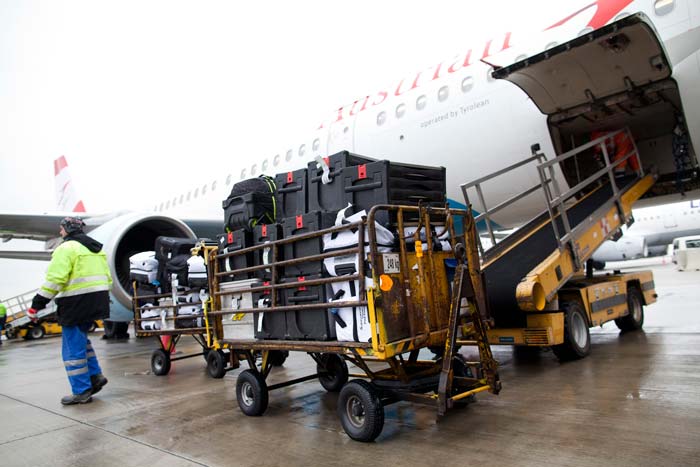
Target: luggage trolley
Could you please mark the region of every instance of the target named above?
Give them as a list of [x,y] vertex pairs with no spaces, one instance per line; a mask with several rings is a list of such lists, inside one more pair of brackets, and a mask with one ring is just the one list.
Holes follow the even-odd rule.
[[[176,280],[172,284],[172,293],[153,294],[140,294],[138,284],[134,281],[133,303],[135,330],[137,337],[155,337],[159,346],[151,355],[151,369],[154,374],[159,376],[168,375],[173,361],[203,356],[206,361],[209,375],[215,378],[222,378],[227,370],[226,366],[227,356],[223,351],[209,347],[206,335],[211,335],[212,330],[206,317],[206,312],[210,299],[208,291],[211,290],[210,275],[207,275],[207,286],[197,290],[178,287]],[[173,357],[172,353],[182,335],[190,335],[202,348],[201,352]],[[216,247],[208,246],[203,240],[191,250],[193,256],[203,255],[206,265],[211,251],[216,252]],[[197,311],[183,315],[179,311],[186,307]],[[193,294],[198,295],[197,301],[193,301]]]
[[[436,407],[438,415],[443,415],[458,402],[467,400],[477,393],[487,391],[497,394],[501,387],[497,370],[486,336],[489,321],[481,278],[474,220],[469,210],[382,205],[375,207],[360,221],[271,242],[267,245],[272,254],[272,260],[265,266],[258,265],[244,269],[251,272],[267,267],[272,269],[272,280],[262,285],[251,285],[246,293],[270,294],[268,306],[225,308],[221,306],[223,297],[232,293],[221,289],[220,278],[226,274],[217,271],[212,275],[212,308],[208,313],[210,317],[254,313],[257,334],[261,330],[260,321],[272,316],[286,316],[286,323],[304,314],[324,312],[337,319],[340,310],[366,309],[370,323],[368,339],[361,341],[275,339],[232,339],[224,337],[219,326],[214,326],[216,344],[230,348],[231,367],[237,367],[243,359],[250,367],[239,374],[235,388],[239,407],[247,416],[263,415],[268,405],[269,391],[317,378],[327,391],[339,391],[338,412],[343,428],[350,437],[359,441],[372,441],[381,433],[384,421],[383,406],[399,401],[411,401]],[[351,274],[291,282],[277,280],[280,268],[306,261],[316,261],[356,254],[357,269]],[[347,230],[357,230],[357,245],[304,258],[279,259],[279,251],[285,244],[339,233]],[[308,353],[317,364],[317,373],[268,386],[266,380],[272,371],[271,351],[298,351]],[[326,286],[349,281],[357,281],[358,296],[348,300],[334,296],[330,301],[290,305],[287,298],[280,304],[278,292],[300,287]],[[387,213],[400,234],[393,251],[383,252],[378,245],[376,217],[379,212]],[[456,350],[462,345],[478,346],[479,361],[465,361]],[[446,248],[438,252],[435,230],[439,224],[447,235]],[[428,347],[439,354],[435,360],[419,360],[419,351]],[[348,360],[363,372],[349,382]],[[232,254],[244,254],[264,246],[255,246]],[[263,358],[258,364],[254,352],[261,352]],[[458,236],[456,226],[464,228],[464,235]],[[365,261],[366,247],[370,257]],[[286,335],[294,334],[287,328]]]

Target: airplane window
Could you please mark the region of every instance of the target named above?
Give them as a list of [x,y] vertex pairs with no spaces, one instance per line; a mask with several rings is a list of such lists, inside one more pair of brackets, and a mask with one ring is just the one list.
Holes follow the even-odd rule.
[[405,114],[406,106],[403,102],[396,107],[396,112],[395,110],[396,116],[397,118],[401,118]]
[[384,124],[386,120],[386,113],[384,110],[377,115],[377,125],[380,126]]
[[251,168],[251,176],[255,176],[257,171],[257,164],[253,164]]
[[246,177],[246,169],[243,169],[241,172],[240,178],[243,179],[247,178]]
[[216,179],[215,181],[213,181],[211,186],[211,190],[214,191],[216,190],[217,183]]
[[190,201],[191,197],[191,191],[187,193],[187,195],[186,200],[189,201]]
[[424,95],[420,95],[422,96],[419,96],[416,102],[416,109],[418,110],[422,110],[426,107],[427,103],[427,97]]
[[318,151],[320,147],[320,138],[319,140],[318,138],[314,140],[312,146],[313,151]]
[[194,192],[194,198],[197,198],[199,194],[199,188],[196,188]]
[[184,200],[184,194],[182,194],[179,199],[179,204],[183,204]]
[[344,134],[347,134],[349,131],[349,127],[345,126],[343,130]]
[[469,76],[467,76],[462,80],[461,87],[462,91],[465,93],[469,92],[473,87],[474,83],[473,77]]
[[263,172],[267,171],[269,165],[269,161],[266,159],[265,159],[262,164],[262,170]]
[[170,205],[170,201],[167,201],[166,204],[165,208],[168,209],[169,209]]
[[274,156],[273,160],[273,164],[274,166],[278,166],[280,162],[280,155],[278,154]]
[[298,153],[299,157],[303,157],[305,153],[306,149],[306,148],[305,144],[302,144],[299,148]]
[[159,207],[159,210],[162,211],[164,207],[164,203],[161,203]]
[[177,202],[177,198],[176,196],[173,200],[172,206],[174,206],[172,207],[176,206]]
[[441,102],[445,101],[449,96],[449,87],[447,86],[442,86],[438,92],[438,100]]
[[201,191],[203,196],[206,193],[207,189],[207,185],[205,185],[207,184],[203,185],[202,189]]
[[586,27],[578,33],[577,37],[580,37],[585,35],[593,31],[593,28],[589,27]]
[[675,0],[656,0],[654,3],[654,9],[656,14],[660,16],[665,15],[669,13],[674,9],[675,5]]
[[230,185],[232,180],[232,174],[229,174],[226,179],[226,185]]
[[293,153],[293,151],[292,150],[288,150],[285,157],[287,161],[291,160]]

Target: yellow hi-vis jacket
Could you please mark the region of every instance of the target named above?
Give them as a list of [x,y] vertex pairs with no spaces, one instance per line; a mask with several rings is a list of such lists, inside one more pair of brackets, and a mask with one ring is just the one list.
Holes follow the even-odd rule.
[[52,258],[47,271],[46,280],[38,292],[40,296],[50,299],[74,296],[101,291],[110,291],[112,280],[107,263],[106,256],[103,251],[94,253],[77,241],[71,240],[63,243],[52,252]]

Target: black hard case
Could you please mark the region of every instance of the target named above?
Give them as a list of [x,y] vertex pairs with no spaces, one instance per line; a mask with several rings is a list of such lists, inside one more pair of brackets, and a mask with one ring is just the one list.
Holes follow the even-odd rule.
[[[218,253],[219,255],[236,251],[252,246],[253,242],[253,237],[252,233],[245,229],[237,229],[237,230],[218,235]],[[219,267],[219,272],[227,271],[227,264],[229,270],[235,270],[250,267],[253,263],[253,257],[251,252],[246,254],[236,255],[220,260]],[[239,273],[222,277],[221,282],[227,282],[237,280],[249,279],[251,275],[250,271],[245,273]]]
[[324,184],[322,178],[323,174],[323,170],[317,167],[316,161],[309,163],[307,168],[308,184],[308,211],[322,210],[327,211],[337,211],[346,207],[347,203],[342,181],[342,169],[349,167],[353,167],[373,162],[377,160],[353,154],[347,151],[343,151],[324,158],[330,169],[329,175],[330,183]]
[[[286,311],[286,338],[296,340],[330,340],[335,338],[335,324],[328,309]],[[284,306],[302,305],[327,302],[326,285],[316,285],[310,286],[300,285],[293,288],[282,288],[282,302]],[[287,283],[310,280],[321,279],[320,275],[284,278],[281,283]]]
[[[180,255],[190,255],[190,249],[195,246],[196,240],[192,239],[177,237],[160,236],[156,238],[154,247],[155,251],[155,257],[158,261],[158,271],[157,278],[161,285],[161,289],[164,294],[171,290],[170,281],[166,273],[166,266],[169,260],[174,257]],[[187,282],[181,282],[183,286]]]
[[[256,339],[284,339],[286,335],[286,312],[264,312],[263,308],[271,306],[272,293],[277,293],[278,299],[277,306],[281,306],[280,293],[270,290],[253,293],[254,308],[260,308],[264,314],[263,319],[262,328],[259,327],[259,321],[262,313],[253,313],[254,327],[254,335]],[[269,281],[261,281],[260,283],[256,283],[254,287],[260,287],[271,284]]]
[[[332,227],[335,221],[336,213],[332,213],[316,211],[283,219],[281,223],[283,232],[283,239],[289,239],[301,235]],[[308,239],[286,243],[283,248],[285,260],[307,258],[311,256],[321,254],[323,250],[322,235]],[[285,266],[284,271],[284,277],[292,277],[313,275],[322,273],[322,260],[313,260]]]
[[275,196],[277,212],[277,219],[293,216],[307,212],[307,179],[306,168],[288,172],[276,174],[275,178],[276,192]]

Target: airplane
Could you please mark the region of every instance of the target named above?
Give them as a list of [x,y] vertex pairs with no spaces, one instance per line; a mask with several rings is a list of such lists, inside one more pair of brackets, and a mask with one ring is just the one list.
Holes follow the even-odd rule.
[[[448,197],[452,206],[465,207],[459,185],[529,158],[532,145],[537,144],[549,159],[587,142],[594,130],[628,128],[633,137],[644,169],[658,170],[659,180],[639,205],[651,206],[670,202],[685,196],[700,197],[696,148],[700,138],[700,89],[697,85],[700,72],[700,5],[689,0],[581,0],[571,2],[570,15],[543,19],[536,36],[507,31],[465,48],[463,54],[445,58],[428,67],[337,108],[308,138],[274,153],[247,160],[231,159],[225,172],[190,189],[180,190],[153,205],[153,211],[84,215],[91,235],[104,243],[115,280],[112,318],[130,316],[131,298],[129,292],[128,257],[137,252],[150,250],[157,235],[210,237],[223,229],[220,201],[235,182],[260,175],[278,173],[305,167],[309,161],[344,150],[375,158],[427,165],[441,165],[447,168]],[[0,234],[5,238],[55,239],[59,215],[0,214]],[[539,182],[536,169],[524,166],[492,186],[483,187],[485,198],[491,206]],[[542,195],[535,192],[516,208],[502,210],[492,218],[503,229],[520,225],[546,209]],[[680,167],[673,160],[674,130],[688,141],[688,165]],[[576,184],[579,166],[562,165],[554,175],[562,188]],[[471,206],[478,212],[484,209],[478,201]]]
[[598,262],[621,261],[646,257],[650,255],[661,255],[666,253],[668,245],[672,243],[675,238],[696,235],[700,235],[700,200],[692,200],[667,205],[635,209],[631,212],[635,221],[617,241],[607,241],[593,254],[593,260]]

